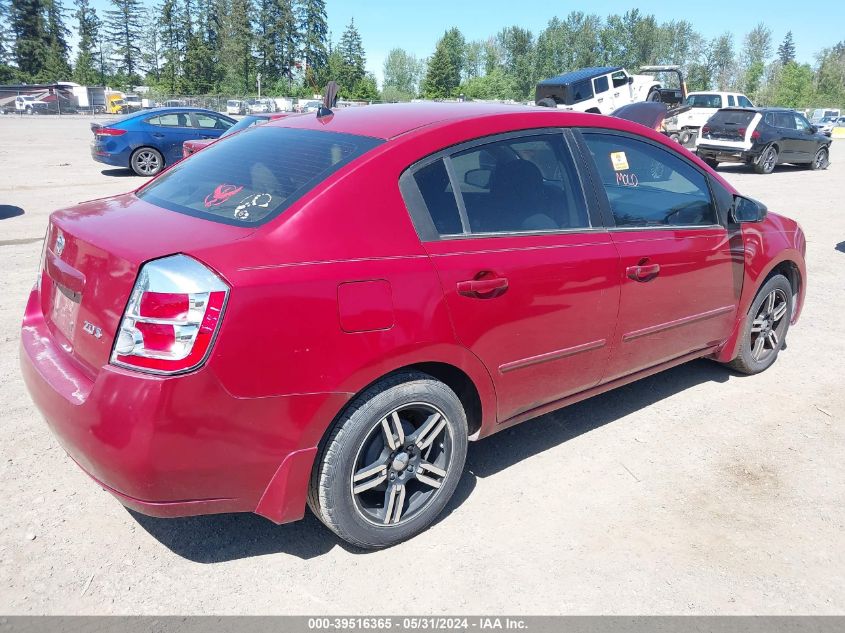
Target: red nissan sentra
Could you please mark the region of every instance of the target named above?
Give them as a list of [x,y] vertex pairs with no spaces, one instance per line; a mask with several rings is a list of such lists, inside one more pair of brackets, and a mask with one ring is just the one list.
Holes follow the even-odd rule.
[[523,421],[692,359],[708,357],[745,373],[761,372],[773,363],[801,309],[806,283],[804,235],[798,224],[741,195],[700,160],[656,132],[621,119],[552,110],[487,105],[427,103],[350,108],[322,116],[291,117],[245,131],[178,164],[134,193],[87,203],[52,213],[36,287],[31,292],[22,328],[22,371],[31,395],[66,451],[87,473],[131,509],[161,517],[227,512],[255,512],[277,523],[300,519],[307,505],[340,537],[363,548],[388,546],[422,531],[444,508],[460,479],[468,443]]

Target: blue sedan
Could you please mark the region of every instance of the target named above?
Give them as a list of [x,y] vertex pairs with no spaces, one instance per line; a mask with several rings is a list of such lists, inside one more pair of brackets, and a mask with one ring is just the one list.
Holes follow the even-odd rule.
[[109,124],[91,124],[94,140],[91,146],[92,157],[98,162],[120,167],[129,167],[139,176],[154,176],[166,166],[178,162],[182,157],[183,141],[195,139],[216,139],[237,122],[233,118],[212,111],[199,108],[169,107],[142,111],[125,116]]

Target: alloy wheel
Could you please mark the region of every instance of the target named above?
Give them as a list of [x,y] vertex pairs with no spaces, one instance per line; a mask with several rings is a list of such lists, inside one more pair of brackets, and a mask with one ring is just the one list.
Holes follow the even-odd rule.
[[817,152],[814,158],[814,169],[820,170],[825,169],[828,165],[828,154],[826,148],[820,148]]
[[146,175],[154,175],[161,167],[158,155],[150,151],[142,150],[136,154],[133,160],[134,164],[138,171]]
[[768,173],[774,170],[776,160],[777,156],[776,151],[771,147],[766,150],[763,159],[763,168],[766,173]]
[[760,363],[778,351],[782,343],[783,334],[787,323],[785,319],[788,311],[788,298],[781,288],[774,288],[766,297],[760,306],[758,313],[752,323],[750,332],[751,340],[751,352],[754,359]]
[[375,423],[365,438],[356,456],[350,481],[350,486],[356,510],[366,521],[379,526],[393,526],[412,520],[432,504],[448,475],[452,460],[453,444],[451,426],[443,412],[428,403],[413,403],[400,406]]

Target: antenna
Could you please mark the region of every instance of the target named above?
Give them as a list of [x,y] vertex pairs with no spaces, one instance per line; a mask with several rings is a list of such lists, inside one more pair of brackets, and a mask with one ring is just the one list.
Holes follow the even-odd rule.
[[324,117],[333,115],[331,108],[336,106],[338,89],[338,84],[334,81],[329,81],[324,90],[323,104],[318,108],[317,115],[317,119]]

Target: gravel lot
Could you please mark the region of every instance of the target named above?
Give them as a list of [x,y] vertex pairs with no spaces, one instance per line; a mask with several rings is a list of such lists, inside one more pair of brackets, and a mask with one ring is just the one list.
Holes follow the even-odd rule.
[[470,445],[466,474],[444,518],[421,536],[384,552],[360,553],[342,544],[310,515],[300,522],[279,527],[251,514],[162,520],[132,514],[90,481],[63,453],[29,400],[18,371],[19,324],[37,266],[48,214],[58,207],[135,188],[142,180],[91,161],[89,118],[0,117],[0,483],[6,508],[0,517],[0,614],[388,613],[645,614],[845,614],[845,380],[845,339],[842,335],[845,294],[845,169],[838,146],[826,173],[781,166],[772,176],[759,176],[735,166],[722,170],[740,190],[801,221],[808,240],[809,291],[803,318],[789,335],[789,346],[772,369],[758,377],[739,377],[706,360],[693,362]]

